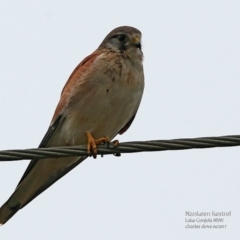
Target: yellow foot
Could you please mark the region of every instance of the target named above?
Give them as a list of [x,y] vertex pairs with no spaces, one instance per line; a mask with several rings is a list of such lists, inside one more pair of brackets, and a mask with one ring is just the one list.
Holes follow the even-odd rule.
[[[114,146],[115,147],[119,145],[119,141],[117,140],[116,140],[112,141],[112,142]],[[113,155],[117,157],[120,157],[121,155],[121,153],[114,153]]]
[[114,147],[119,145],[119,140],[115,140],[113,142],[112,140],[112,144],[114,145]]
[[87,150],[89,155],[93,155],[93,158],[96,158],[97,154],[97,145],[99,145],[105,143],[110,143],[110,141],[108,137],[108,136],[103,137],[96,140],[93,137],[90,132],[87,131],[86,133],[88,142],[87,146]]

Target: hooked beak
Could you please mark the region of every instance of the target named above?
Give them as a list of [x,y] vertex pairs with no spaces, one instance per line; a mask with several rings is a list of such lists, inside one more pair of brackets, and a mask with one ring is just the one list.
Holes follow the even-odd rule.
[[137,37],[135,38],[133,38],[133,44],[138,48],[141,50],[141,43],[139,38]]

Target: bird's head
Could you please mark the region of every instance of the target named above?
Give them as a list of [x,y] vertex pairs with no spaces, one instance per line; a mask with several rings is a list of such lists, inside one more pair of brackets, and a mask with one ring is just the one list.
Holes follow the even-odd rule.
[[131,58],[131,56],[137,55],[141,57],[142,57],[143,54],[141,48],[141,33],[138,29],[131,27],[127,26],[123,26],[117,28],[113,30],[108,34],[100,45],[98,49],[105,49],[116,52],[119,52]]

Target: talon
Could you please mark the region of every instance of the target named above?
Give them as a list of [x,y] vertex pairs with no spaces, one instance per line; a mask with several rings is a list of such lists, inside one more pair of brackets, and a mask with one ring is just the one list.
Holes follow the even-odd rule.
[[[112,140],[113,147],[115,147],[119,145],[119,140],[114,140],[113,142]],[[114,153],[113,155],[117,157],[120,157],[121,155],[121,153]]]
[[120,157],[121,155],[121,153],[114,153],[113,155],[116,157]]
[[108,137],[109,136],[105,136],[96,140],[93,137],[89,131],[86,132],[88,142],[87,147],[88,155],[92,156],[91,155],[92,153],[94,159],[95,158],[97,157],[97,145],[103,144],[106,143],[110,143],[110,141]]
[[86,132],[88,142],[87,147],[88,154],[90,157],[92,153],[93,155],[93,157],[96,158],[97,150],[97,149],[96,145],[95,140],[90,133],[91,132]]
[[110,143],[110,141],[108,137],[109,136],[105,136],[96,140],[95,141],[96,144],[98,145],[106,143]]
[[115,140],[113,141],[112,142],[112,143],[114,146],[115,147],[119,145],[119,140]]

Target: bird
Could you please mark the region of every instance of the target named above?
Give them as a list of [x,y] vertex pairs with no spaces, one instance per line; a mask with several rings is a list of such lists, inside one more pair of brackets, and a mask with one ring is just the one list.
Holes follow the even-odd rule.
[[[125,133],[132,123],[136,115],[143,95],[144,87],[143,55],[141,42],[142,36],[140,30],[130,26],[122,26],[114,29],[107,35],[97,49],[91,54],[82,60],[69,77],[61,93],[61,96],[48,129],[39,146],[40,148],[44,148],[62,146],[87,145],[88,156],[81,157],[53,158],[35,159],[31,160],[15,190],[7,201],[0,207],[0,225],[4,224],[16,213],[49,187],[91,155],[96,158],[97,152],[97,145],[104,143],[108,143],[115,138],[116,135]],[[118,143],[117,139],[114,143]]]

